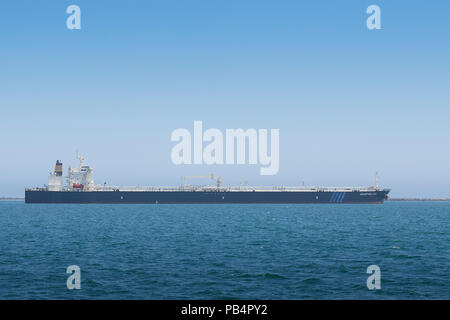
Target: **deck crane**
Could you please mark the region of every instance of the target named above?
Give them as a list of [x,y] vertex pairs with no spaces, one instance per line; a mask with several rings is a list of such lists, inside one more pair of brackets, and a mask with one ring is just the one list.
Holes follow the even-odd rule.
[[189,179],[211,179],[216,180],[217,186],[217,188],[220,188],[221,186],[222,181],[220,177],[213,175],[215,174],[211,174],[209,175],[191,176],[183,176],[182,178],[183,182],[183,186],[187,186],[186,182],[188,178]]

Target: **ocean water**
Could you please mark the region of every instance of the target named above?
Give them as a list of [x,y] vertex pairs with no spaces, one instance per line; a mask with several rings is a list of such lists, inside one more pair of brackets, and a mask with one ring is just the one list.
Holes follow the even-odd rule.
[[[382,205],[100,205],[43,205],[0,201],[0,299],[450,299],[450,202],[388,202]],[[67,277],[66,268],[70,265],[78,265],[81,270],[81,290],[69,290],[66,286]],[[378,265],[381,270],[381,290],[368,290],[366,283],[369,276],[366,272],[368,265]]]

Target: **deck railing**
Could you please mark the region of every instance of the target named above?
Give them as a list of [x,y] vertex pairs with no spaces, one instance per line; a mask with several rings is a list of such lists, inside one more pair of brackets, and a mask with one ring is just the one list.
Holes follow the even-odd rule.
[[[291,187],[277,186],[231,187],[201,186],[160,187],[158,186],[147,187],[133,186],[107,186],[99,185],[92,188],[88,189],[74,191],[65,189],[62,191],[73,192],[116,192],[120,191],[133,192],[178,192],[182,191],[189,192],[371,192],[384,190],[383,188],[367,187]],[[47,188],[26,188],[26,191],[47,191]]]

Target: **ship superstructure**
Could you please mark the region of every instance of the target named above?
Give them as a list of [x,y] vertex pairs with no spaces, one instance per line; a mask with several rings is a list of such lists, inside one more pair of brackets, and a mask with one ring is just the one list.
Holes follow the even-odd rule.
[[67,184],[65,187],[63,184],[63,165],[61,161],[57,159],[54,172],[51,172],[48,179],[48,185],[47,187],[48,191],[90,191],[95,190],[94,181],[92,177],[93,171],[92,167],[88,165],[83,165],[84,157],[78,156],[80,163],[79,167],[73,168],[70,165],[68,169],[68,174],[66,178]]

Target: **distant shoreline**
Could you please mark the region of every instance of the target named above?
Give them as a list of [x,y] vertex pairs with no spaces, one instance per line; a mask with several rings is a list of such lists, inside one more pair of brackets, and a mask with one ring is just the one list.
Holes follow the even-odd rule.
[[391,198],[386,201],[450,201],[450,198]]
[[[409,201],[414,202],[412,201],[431,202],[449,202],[450,198],[391,198],[385,201]],[[0,201],[25,201],[24,197],[0,197]]]
[[26,200],[22,197],[0,197],[0,201],[23,201]]

